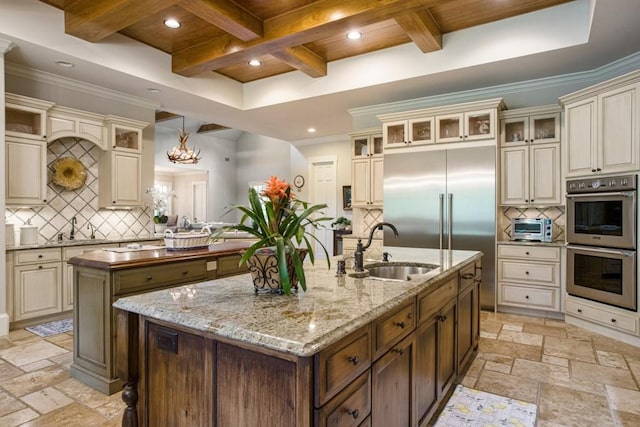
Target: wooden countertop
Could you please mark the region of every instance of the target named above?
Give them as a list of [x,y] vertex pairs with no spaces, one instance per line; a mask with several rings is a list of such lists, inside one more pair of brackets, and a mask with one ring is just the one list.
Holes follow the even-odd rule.
[[129,252],[114,252],[107,250],[98,250],[90,252],[72,258],[67,262],[72,265],[99,269],[104,270],[117,270],[143,266],[148,266],[169,263],[214,256],[220,256],[237,254],[251,246],[251,242],[239,241],[232,242],[214,243],[205,248],[185,250],[168,250],[165,248],[145,250],[139,250],[133,249]]
[[322,260],[316,260],[315,266],[305,264],[305,274],[307,281],[307,291],[289,296],[267,294],[259,295],[254,294],[251,276],[246,274],[132,296],[118,299],[113,307],[241,342],[301,356],[310,356],[335,342],[394,308],[406,302],[442,279],[481,256],[482,252],[390,247],[386,247],[398,261],[436,264],[440,266],[423,276],[415,276],[409,281],[388,281],[369,278],[355,278],[347,275],[335,276],[335,262],[330,271]]

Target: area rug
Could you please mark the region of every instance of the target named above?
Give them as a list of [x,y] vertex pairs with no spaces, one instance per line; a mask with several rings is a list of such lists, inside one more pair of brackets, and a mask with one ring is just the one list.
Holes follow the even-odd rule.
[[25,329],[41,337],[46,337],[71,331],[73,330],[73,322],[72,318],[69,318],[38,325],[27,327]]
[[433,427],[490,426],[504,426],[535,427],[537,406],[538,405],[489,393],[458,385]]

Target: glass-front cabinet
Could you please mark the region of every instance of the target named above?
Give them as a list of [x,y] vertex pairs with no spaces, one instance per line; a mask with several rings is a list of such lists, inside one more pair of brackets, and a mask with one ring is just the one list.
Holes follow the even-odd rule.
[[489,109],[487,110],[463,112],[436,116],[436,143],[462,142],[465,141],[490,139],[495,138],[495,109]]
[[147,123],[115,116],[106,116],[106,122],[108,125],[110,146],[112,150],[133,153],[142,153],[142,131],[147,125]]
[[373,134],[363,133],[364,134],[352,135],[351,139],[352,153],[353,159],[375,156],[382,156],[383,152],[383,139],[382,134],[377,133]]
[[46,139],[46,129],[47,113],[48,109],[52,107],[55,103],[48,102],[13,94],[5,93],[5,132],[7,136],[11,136],[41,140]]
[[416,118],[385,123],[383,124],[384,148],[396,148],[417,145],[431,144],[435,142],[433,127],[434,117],[426,117],[424,118]]
[[[536,144],[560,142],[560,111],[550,113],[516,117],[509,117],[501,119],[501,144],[504,146],[512,146],[530,144]],[[557,110],[558,106],[553,108]]]

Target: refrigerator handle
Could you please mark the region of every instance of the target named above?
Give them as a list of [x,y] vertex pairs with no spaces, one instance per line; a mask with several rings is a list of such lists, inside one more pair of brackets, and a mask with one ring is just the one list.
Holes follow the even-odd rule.
[[447,214],[448,216],[447,221],[448,243],[448,249],[450,250],[454,249],[452,247],[452,204],[453,194],[449,192],[448,197],[448,201]]
[[444,220],[444,193],[440,193],[439,196],[439,249],[442,250],[443,248],[443,242]]

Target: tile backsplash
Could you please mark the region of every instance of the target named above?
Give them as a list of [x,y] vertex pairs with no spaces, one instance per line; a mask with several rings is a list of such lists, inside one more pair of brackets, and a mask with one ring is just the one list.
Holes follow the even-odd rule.
[[[16,234],[20,226],[30,221],[39,228],[39,243],[55,241],[59,233],[64,233],[66,240],[71,229],[71,217],[76,216],[75,239],[88,239],[90,235],[89,222],[94,226],[96,239],[116,239],[151,236],[152,225],[151,214],[146,209],[140,208],[116,210],[98,208],[98,188],[99,178],[98,161],[102,151],[92,143],[82,139],[69,137],[56,140],[48,145],[47,158],[48,172],[47,195],[48,205],[40,207],[18,208],[6,208],[5,213],[5,222],[15,224]],[[74,191],[66,190],[52,182],[52,163],[62,157],[72,157],[80,160],[86,169],[87,175],[85,185]],[[16,235],[16,243],[20,242]]]
[[565,241],[565,235],[566,222],[565,213],[565,206],[554,206],[556,207],[537,208],[503,207],[501,215],[498,215],[498,230],[502,232],[497,237],[498,241],[511,240],[511,218],[548,218],[552,220],[553,226],[553,241]]

